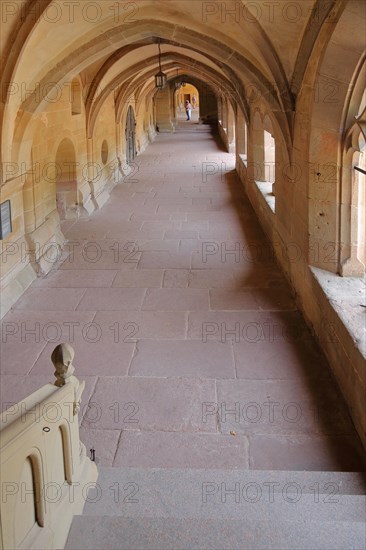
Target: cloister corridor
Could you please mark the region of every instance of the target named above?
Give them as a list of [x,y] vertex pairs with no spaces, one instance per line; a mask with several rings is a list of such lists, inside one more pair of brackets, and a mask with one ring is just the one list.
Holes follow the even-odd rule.
[[175,134],[160,134],[132,164],[132,172],[115,186],[106,205],[88,217],[63,221],[61,227],[67,239],[62,255],[47,275],[37,278],[3,318],[1,393],[3,410],[53,379],[52,350],[60,341],[68,342],[75,348],[75,374],[86,382],[81,411],[81,438],[88,450],[94,447],[99,465],[144,468],[212,468],[272,470],[363,471],[365,455],[347,409],[323,355],[296,306],[292,292],[276,262],[236,172],[234,155],[226,153],[209,125],[199,125],[194,121],[181,123]]

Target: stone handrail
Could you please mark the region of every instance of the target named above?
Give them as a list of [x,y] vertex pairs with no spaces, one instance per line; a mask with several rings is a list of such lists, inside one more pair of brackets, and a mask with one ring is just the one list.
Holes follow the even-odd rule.
[[94,485],[98,476],[96,466],[86,455],[85,446],[80,442],[78,415],[81,397],[86,382],[81,382],[73,375],[74,369],[73,364],[74,350],[67,344],[60,344],[54,350],[51,357],[55,367],[56,384],[47,384],[23,400],[6,410],[0,417],[0,448],[1,452],[0,467],[1,485],[0,514],[0,548],[4,550],[27,549],[35,549],[40,550],[64,547],[73,516],[82,512],[88,489]]

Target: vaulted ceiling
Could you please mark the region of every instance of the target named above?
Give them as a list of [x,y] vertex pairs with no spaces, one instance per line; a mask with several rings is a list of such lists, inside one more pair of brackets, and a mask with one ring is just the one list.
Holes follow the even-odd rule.
[[[58,86],[79,76],[84,85],[84,95],[88,116],[93,117],[93,109],[110,94],[124,86],[127,90],[153,91],[154,75],[158,68],[157,41],[161,41],[163,69],[171,79],[180,71],[207,82],[215,88],[236,94],[236,101],[245,101],[252,88],[273,95],[272,109],[281,113],[290,132],[292,112],[295,108],[296,97],[311,53],[320,31],[327,24],[330,35],[346,4],[345,0],[290,2],[282,0],[272,3],[263,0],[234,2],[200,2],[196,0],[139,0],[123,3],[106,0],[99,2],[62,2],[58,0],[17,0],[3,18],[1,37],[3,70],[2,87],[2,114],[6,119],[9,136],[15,131],[17,117],[29,116],[42,108],[43,97],[51,92],[52,84]],[[363,23],[362,2],[351,0],[355,15],[355,33],[359,32]]]

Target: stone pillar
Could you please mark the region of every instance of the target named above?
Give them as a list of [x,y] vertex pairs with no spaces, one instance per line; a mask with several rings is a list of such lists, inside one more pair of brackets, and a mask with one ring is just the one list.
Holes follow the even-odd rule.
[[228,101],[227,122],[227,126],[226,130],[227,132],[228,148],[228,152],[231,153],[235,153],[235,116],[234,112],[230,103]]
[[163,90],[159,90],[156,95],[156,124],[159,132],[174,132],[175,128],[172,119],[172,113],[171,94],[170,87],[166,86]]
[[205,90],[201,93],[200,92],[199,103],[200,123],[217,123],[219,118],[218,109],[218,103],[216,97],[213,92]]
[[255,180],[260,181],[265,181],[264,168],[264,135],[263,128],[259,125],[254,123],[252,128],[252,132],[253,158],[254,166],[253,175]]

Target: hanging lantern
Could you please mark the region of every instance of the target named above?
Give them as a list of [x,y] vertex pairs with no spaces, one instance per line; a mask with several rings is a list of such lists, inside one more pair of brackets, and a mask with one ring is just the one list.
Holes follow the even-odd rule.
[[[176,81],[175,84],[175,89],[178,90],[181,88],[182,84],[181,82]],[[176,78],[178,79],[179,74],[179,70],[177,67],[177,73]]]
[[158,46],[159,54],[159,58],[158,56],[159,64],[159,71],[155,76],[155,84],[156,88],[161,89],[165,88],[165,87],[167,83],[167,78],[166,74],[162,72],[161,65],[161,57],[160,38],[159,40]]
[[167,79],[166,74],[160,71],[155,76],[155,85],[158,89],[162,89],[165,88],[167,81]]

